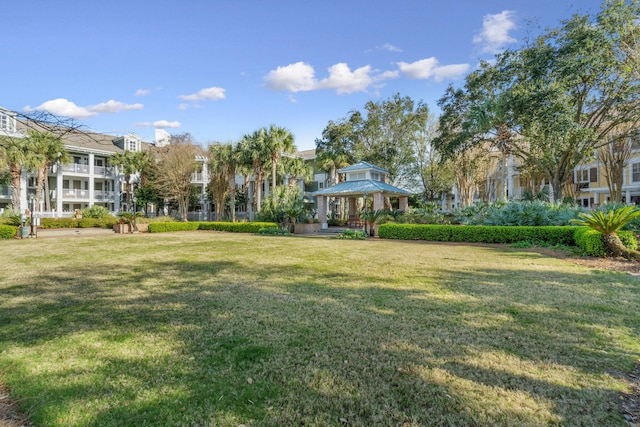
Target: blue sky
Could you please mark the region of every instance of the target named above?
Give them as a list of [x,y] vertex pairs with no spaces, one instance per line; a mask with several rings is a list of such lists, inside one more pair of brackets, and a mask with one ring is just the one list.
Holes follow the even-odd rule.
[[594,0],[377,0],[362,1],[250,0],[121,1],[31,0],[20,2],[1,1],[3,16],[0,31],[2,51],[0,106],[22,112],[41,110],[75,118],[90,130],[118,135],[134,132],[147,141],[153,141],[155,127],[174,133],[190,132],[201,143],[237,141],[245,134],[271,124],[286,127],[294,134],[298,149],[312,149],[328,121],[346,117],[352,110],[361,109],[368,100],[385,100],[396,93],[426,102],[437,116],[437,101],[448,84],[460,85],[481,59],[490,60],[498,50],[520,46],[529,34],[535,34],[575,13],[598,12],[601,2]]

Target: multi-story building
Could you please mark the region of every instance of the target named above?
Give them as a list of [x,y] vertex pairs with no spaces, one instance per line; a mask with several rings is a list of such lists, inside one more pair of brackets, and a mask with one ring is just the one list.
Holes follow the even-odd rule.
[[[34,208],[39,217],[58,217],[71,216],[78,210],[96,205],[102,206],[115,213],[131,209],[126,203],[124,195],[126,187],[124,174],[115,166],[111,165],[110,158],[117,153],[134,152],[150,149],[154,144],[142,141],[140,137],[132,133],[122,136],[115,136],[91,132],[70,132],[62,135],[62,140],[71,160],[68,164],[55,163],[50,170],[41,205]],[[196,157],[197,168],[192,177],[193,184],[198,187],[198,204],[190,216],[199,219],[208,219],[210,207],[206,197],[206,187],[209,180],[207,169],[207,157],[201,150]],[[15,138],[23,138],[27,135],[25,124],[20,122],[12,112],[0,108],[0,135]],[[29,205],[29,198],[35,194],[36,182],[34,174],[23,169],[20,196],[20,211],[24,211]],[[0,210],[11,206],[11,196],[10,185],[2,185],[0,189]],[[159,144],[167,144],[166,132],[159,131],[156,135]],[[45,211],[44,206],[47,198],[51,207],[50,211]]]

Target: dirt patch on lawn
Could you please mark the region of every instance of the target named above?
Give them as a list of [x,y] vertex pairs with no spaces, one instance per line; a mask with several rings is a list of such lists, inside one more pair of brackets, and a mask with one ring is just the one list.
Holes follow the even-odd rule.
[[20,413],[14,401],[10,397],[9,390],[4,385],[0,384],[0,427],[33,427],[29,420]]

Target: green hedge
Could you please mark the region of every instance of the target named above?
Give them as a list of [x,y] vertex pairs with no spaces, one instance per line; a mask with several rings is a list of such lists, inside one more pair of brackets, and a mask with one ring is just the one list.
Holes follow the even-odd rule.
[[278,228],[278,224],[271,222],[240,222],[236,223],[226,222],[202,222],[200,225],[199,230],[209,230],[233,232],[250,233],[257,233],[260,229],[267,228]]
[[389,239],[418,240],[460,242],[499,243],[506,244],[524,241],[534,242],[538,241],[545,242],[551,245],[575,245],[574,234],[578,227],[574,226],[476,226],[442,225],[402,224],[382,224],[379,228],[379,237]]
[[[587,227],[581,227],[574,232],[575,245],[579,247],[584,255],[598,257],[607,257],[613,255],[606,247],[603,236],[601,233]],[[620,231],[617,233],[624,246],[633,250],[637,250],[638,244],[635,234],[630,231]]]
[[256,233],[262,228],[278,228],[277,224],[269,222],[241,222],[237,223],[225,222],[163,222],[159,223],[153,223],[149,224],[149,232],[166,232],[177,231],[200,230],[208,230],[234,232],[251,233]]
[[83,218],[79,219],[73,218],[42,218],[40,221],[40,227],[46,229],[69,228],[112,228],[114,224],[118,223],[119,219],[115,217],[106,217],[101,219],[89,218]]
[[18,228],[16,226],[4,225],[0,225],[0,239],[11,239],[15,237],[16,237]]

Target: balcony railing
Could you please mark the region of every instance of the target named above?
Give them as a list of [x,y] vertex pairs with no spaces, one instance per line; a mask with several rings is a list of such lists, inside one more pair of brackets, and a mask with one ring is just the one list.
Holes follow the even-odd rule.
[[89,165],[79,164],[71,164],[67,165],[63,165],[61,169],[65,172],[79,173],[88,174],[89,172]]
[[69,189],[63,189],[62,198],[65,199],[72,199],[76,200],[80,199],[84,199],[88,200],[89,198],[89,190]]
[[200,172],[201,173],[193,173],[191,177],[191,181],[194,182],[202,182],[206,181],[206,177],[204,173]]
[[117,194],[113,191],[94,191],[94,198],[96,201],[111,202],[115,201],[116,195]]
[[115,174],[115,168],[113,167],[109,167],[95,166],[94,169],[94,174],[100,176],[108,177],[116,175]]

